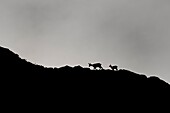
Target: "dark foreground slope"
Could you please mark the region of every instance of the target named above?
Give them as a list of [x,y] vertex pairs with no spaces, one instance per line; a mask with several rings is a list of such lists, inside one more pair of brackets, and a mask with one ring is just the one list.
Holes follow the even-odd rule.
[[[117,71],[107,70],[91,70],[88,68],[84,68],[80,66],[71,67],[67,66],[60,68],[46,68],[42,66],[33,64],[23,59],[19,58],[19,56],[8,49],[0,47],[0,75],[1,85],[4,93],[10,97],[11,97],[11,94],[16,96],[22,96],[26,94],[28,99],[31,95],[41,99],[45,97],[58,97],[58,101],[63,102],[67,100],[79,100],[84,101],[90,99],[88,98],[100,101],[104,100],[111,101],[118,99],[130,99],[135,96],[137,100],[141,99],[141,94],[145,99],[145,97],[160,96],[163,100],[163,97],[169,97],[170,85],[157,77],[154,76],[150,77],[131,72],[131,71],[121,69]],[[15,93],[20,92],[22,93]]]
[[140,87],[148,89],[148,88],[157,89],[165,89],[170,87],[170,85],[162,80],[155,76],[149,77],[148,78],[144,75],[137,74],[133,72],[127,70],[121,69],[117,71],[107,70],[91,70],[88,68],[84,68],[80,66],[77,66],[73,67],[67,66],[59,68],[46,68],[42,66],[33,64],[25,60],[20,58],[19,56],[8,49],[0,47],[0,69],[1,75],[0,74],[1,80],[10,81],[11,83],[15,82],[19,83],[22,82],[26,84],[27,83],[41,83],[45,84],[46,83],[56,85],[54,84],[61,83],[67,85],[71,85],[75,84],[75,85],[79,86],[80,84],[85,86],[89,84],[94,84],[98,83],[98,85],[102,85],[106,86],[106,83],[109,87],[113,87],[117,88],[122,87],[135,88]]

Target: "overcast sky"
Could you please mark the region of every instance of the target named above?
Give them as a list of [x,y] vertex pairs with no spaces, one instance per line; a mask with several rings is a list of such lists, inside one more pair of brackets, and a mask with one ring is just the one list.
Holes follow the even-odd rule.
[[80,64],[81,65],[86,67],[88,62],[101,62],[106,69],[109,64],[116,64],[121,68],[125,68],[140,73],[151,75],[156,75],[169,82],[170,83],[170,41],[170,0],[0,0],[0,45],[8,48],[17,53],[22,57],[32,62],[46,66],[53,66],[60,67],[67,64],[73,66]]

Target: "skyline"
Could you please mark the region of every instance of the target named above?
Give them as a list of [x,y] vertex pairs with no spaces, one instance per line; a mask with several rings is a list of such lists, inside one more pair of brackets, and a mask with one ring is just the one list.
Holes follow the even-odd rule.
[[169,68],[170,63],[169,59],[170,55],[170,37],[170,13],[169,15],[170,7],[170,2],[166,0],[89,0],[24,0],[5,0],[0,2],[0,45],[8,48],[30,62],[50,67],[52,66],[59,67],[66,65],[74,66],[77,65],[81,65],[87,67],[89,63],[99,62],[102,63],[104,68],[108,68],[109,64],[117,65],[121,68],[123,68],[148,75],[157,75],[162,79],[170,83],[170,75]]

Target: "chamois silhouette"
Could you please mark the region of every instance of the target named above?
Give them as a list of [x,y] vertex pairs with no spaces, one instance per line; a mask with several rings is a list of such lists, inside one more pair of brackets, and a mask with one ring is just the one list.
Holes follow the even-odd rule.
[[94,69],[95,71],[98,67],[100,71],[101,70],[103,69],[103,68],[101,63],[95,63],[91,64],[93,63],[88,63],[90,68],[92,66]]
[[114,70],[118,71],[118,66],[114,65],[113,67],[110,63],[109,67],[114,71],[116,71]]

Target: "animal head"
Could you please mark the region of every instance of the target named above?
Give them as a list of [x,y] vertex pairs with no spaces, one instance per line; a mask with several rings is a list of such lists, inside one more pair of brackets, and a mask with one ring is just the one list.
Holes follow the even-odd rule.
[[90,63],[88,63],[89,67],[93,65]]

